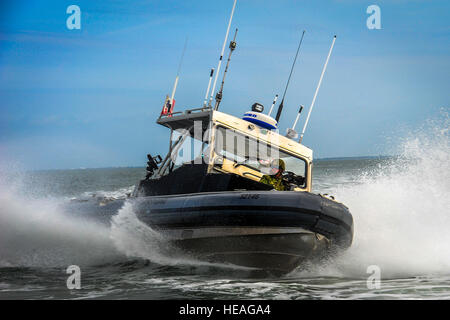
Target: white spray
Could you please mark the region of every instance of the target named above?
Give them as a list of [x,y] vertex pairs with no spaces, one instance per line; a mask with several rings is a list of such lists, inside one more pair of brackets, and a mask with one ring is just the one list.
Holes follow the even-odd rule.
[[405,139],[400,146],[399,157],[379,166],[376,170],[363,174],[351,184],[341,184],[330,190],[338,199],[349,207],[354,217],[355,236],[352,247],[334,262],[317,272],[349,276],[366,277],[367,266],[374,265],[380,267],[382,278],[391,278],[435,274],[450,274],[450,159],[449,118],[445,113],[440,121],[429,122],[426,129],[419,130]]
[[0,187],[0,267],[11,266],[42,267],[53,267],[58,266],[102,264],[114,261],[122,256],[116,249],[109,239],[109,228],[89,221],[67,217],[60,207],[61,201],[53,199],[32,199],[19,196],[10,191]]

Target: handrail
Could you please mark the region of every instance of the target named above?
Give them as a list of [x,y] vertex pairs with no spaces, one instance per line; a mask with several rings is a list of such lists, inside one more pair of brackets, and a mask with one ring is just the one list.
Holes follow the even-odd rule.
[[159,119],[171,117],[174,115],[188,114],[200,112],[209,111],[213,109],[210,107],[203,107],[201,108],[188,109],[184,111],[179,111],[160,115]]

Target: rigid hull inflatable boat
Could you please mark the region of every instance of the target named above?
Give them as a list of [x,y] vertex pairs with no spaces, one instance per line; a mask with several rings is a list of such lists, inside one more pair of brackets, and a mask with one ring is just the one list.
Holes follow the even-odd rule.
[[[340,248],[345,249],[351,245],[353,233],[353,221],[347,207],[327,197],[311,193],[312,169],[312,151],[304,146],[277,133],[225,113],[206,108],[160,116],[157,123],[171,129],[169,152],[165,158],[149,156],[149,174],[137,186],[134,193],[134,212],[141,221],[165,235],[170,242],[198,258],[206,261],[231,263],[242,266],[261,269],[276,273],[287,273],[307,260],[321,257]],[[260,182],[265,174],[270,172],[269,160],[275,157],[284,161],[286,174],[282,178],[285,186],[283,191],[274,190],[273,185]]]
[[140,220],[164,234],[172,243],[202,260],[216,262],[223,262],[281,273],[289,272],[308,259],[323,257],[334,245],[346,248],[351,244],[352,220],[346,207],[317,195],[305,192],[261,191],[254,192],[244,191],[224,191],[207,193],[149,197],[139,200],[135,209]]
[[293,128],[288,130],[286,137],[278,132],[278,122],[282,111],[285,96],[305,31],[303,32],[278,111],[275,119],[270,116],[278,96],[274,100],[268,114],[263,113],[264,107],[257,102],[240,118],[218,111],[222,97],[224,84],[232,52],[235,50],[237,29],[229,46],[230,50],[221,85],[215,97],[215,106],[211,105],[236,3],[235,0],[211,92],[210,87],[214,72],[212,68],[203,107],[174,113],[174,97],[179,78],[177,74],[171,96],[167,96],[160,116],[156,123],[170,129],[169,150],[165,157],[148,155],[147,175],[137,186],[133,194],[134,212],[141,221],[166,236],[171,243],[200,259],[213,262],[223,262],[278,273],[287,273],[307,260],[321,257],[349,247],[353,236],[353,219],[347,207],[331,198],[311,193],[313,152],[301,143],[336,37],[334,38],[299,141],[295,129],[302,107],[297,115]]

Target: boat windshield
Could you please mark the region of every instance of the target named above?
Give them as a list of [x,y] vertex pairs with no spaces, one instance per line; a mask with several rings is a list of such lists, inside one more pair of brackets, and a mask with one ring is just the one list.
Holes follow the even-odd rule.
[[[234,167],[238,166],[245,166],[259,173],[259,177],[266,175],[271,175],[272,164],[277,160],[283,160],[285,167],[285,172],[291,172],[297,176],[306,177],[306,161],[287,152],[281,150],[277,147],[255,139],[234,130],[222,127],[217,127],[215,134],[215,143],[214,150],[217,155],[235,163]],[[303,183],[298,183],[298,187],[304,187],[306,179],[303,179]]]
[[200,134],[200,138],[193,135],[187,130],[178,130],[173,132],[172,141],[172,149],[169,153],[168,160],[164,165],[160,175],[165,175],[184,165],[191,164],[207,164],[209,157],[209,144],[206,138],[201,140],[202,136]]

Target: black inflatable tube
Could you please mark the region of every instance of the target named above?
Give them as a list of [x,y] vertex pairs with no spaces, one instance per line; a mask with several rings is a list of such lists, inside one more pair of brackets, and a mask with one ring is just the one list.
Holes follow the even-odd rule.
[[134,210],[140,220],[154,228],[160,229],[206,227],[220,226],[225,227],[246,226],[263,227],[301,227],[323,235],[339,246],[344,247],[350,246],[353,238],[353,219],[347,207],[342,204],[321,196],[305,192],[289,192],[267,191],[247,192],[233,191],[235,192],[223,192],[169,196],[141,197],[136,199]]

